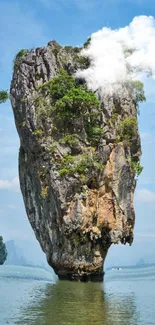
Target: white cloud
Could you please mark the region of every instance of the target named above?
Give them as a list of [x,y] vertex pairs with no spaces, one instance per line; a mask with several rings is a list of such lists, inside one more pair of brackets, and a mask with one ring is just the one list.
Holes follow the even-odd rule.
[[3,190],[8,189],[13,190],[17,192],[18,192],[20,191],[19,186],[19,178],[17,177],[13,178],[11,181],[7,180],[0,180],[0,189]]
[[[103,29],[96,32],[91,35],[91,41],[88,47],[82,51],[82,55],[88,57],[90,61],[90,68],[77,72],[77,76],[85,79],[90,89],[99,92],[101,96],[105,94],[122,92],[122,84],[128,80],[135,79],[144,79],[144,75],[148,76],[148,73],[152,72],[152,79],[155,79],[155,59],[154,61],[155,53],[155,19],[150,16],[137,16],[133,20],[128,26],[115,30],[105,27]],[[134,49],[134,51],[126,53],[123,49]]]
[[149,190],[145,189],[140,189],[136,191],[135,194],[135,201],[143,203],[155,203],[155,193]]

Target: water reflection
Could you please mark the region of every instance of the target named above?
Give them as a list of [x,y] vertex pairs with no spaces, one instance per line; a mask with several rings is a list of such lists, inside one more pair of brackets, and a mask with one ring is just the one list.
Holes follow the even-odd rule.
[[43,293],[42,290],[37,291],[37,299],[32,302],[34,303],[23,310],[21,318],[17,324],[32,325],[118,325],[138,325],[138,313],[136,309],[135,296],[130,292],[129,294],[125,293],[123,294],[111,292],[111,293],[104,291],[103,284],[90,283],[58,282],[53,285],[47,284]]

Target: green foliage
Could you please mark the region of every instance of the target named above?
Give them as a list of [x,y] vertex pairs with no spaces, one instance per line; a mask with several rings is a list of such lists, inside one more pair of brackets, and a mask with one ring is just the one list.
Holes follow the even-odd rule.
[[39,137],[43,136],[44,132],[44,131],[40,129],[36,129],[33,133],[35,136]]
[[90,169],[92,169],[94,165],[94,161],[90,155],[84,154],[83,153],[81,161],[76,165],[75,171],[80,174],[84,174],[85,173]]
[[119,115],[117,114],[119,113],[112,113],[111,117],[111,121],[114,125],[115,124],[117,120]]
[[59,52],[62,47],[61,45],[57,44],[55,44],[55,46],[53,50],[53,52],[57,59],[57,56]]
[[73,146],[77,144],[79,143],[77,142],[79,142],[76,134],[66,134],[66,135],[58,141],[61,143],[65,143],[71,146]]
[[82,154],[79,161],[76,161],[75,157],[72,156],[68,154],[64,155],[63,159],[62,160],[60,164],[59,162],[59,167],[61,167],[61,169],[59,169],[59,172],[60,176],[70,175],[74,175],[75,173],[79,175],[79,180],[81,184],[85,184],[86,182],[87,177],[86,176],[88,172],[96,172],[103,169],[103,164],[98,161],[98,157],[96,153],[89,152],[85,152],[87,153]]
[[73,50],[74,53],[78,53],[83,49],[79,47],[78,47],[74,47]]
[[98,143],[99,139],[104,135],[104,131],[102,127],[101,129],[97,124],[97,122],[98,121],[94,120],[90,122],[87,122],[86,128],[86,132],[87,132],[88,139],[90,142],[90,143],[94,145]]
[[68,154],[66,154],[62,157],[64,158],[62,159],[60,164],[59,162],[59,165],[61,168],[59,171],[60,176],[69,175],[73,174],[75,169],[74,169],[73,165],[75,161],[75,157],[72,156]]
[[80,68],[83,69],[87,69],[89,66],[90,65],[89,60],[88,58],[81,55],[74,55],[74,60],[75,62],[80,64]]
[[126,140],[128,141],[132,140],[133,137],[136,136],[137,130],[137,121],[135,117],[129,117],[125,118],[119,125],[118,130],[118,135],[117,139],[120,141]]
[[132,161],[131,162],[131,167],[132,169],[135,173],[136,177],[140,177],[138,176],[142,173],[143,169],[143,165],[142,167],[139,161],[138,162]]
[[47,103],[46,99],[42,97],[39,97],[35,99],[36,115],[36,120],[39,121],[41,119],[49,116],[51,111],[51,107],[50,104]]
[[28,49],[21,49],[16,55],[14,61],[14,68],[16,68],[17,67],[19,62],[29,51]]
[[71,175],[73,174],[73,169],[67,168],[68,167],[64,167],[59,170],[59,174],[60,176]]
[[8,92],[4,90],[1,90],[0,93],[0,104],[3,103],[5,103],[7,101],[8,97]]
[[71,46],[65,46],[64,49],[66,52],[71,52],[73,49],[73,47]]
[[89,45],[91,41],[91,37],[90,36],[84,44],[84,48],[87,48]]
[[75,80],[72,76],[68,75],[68,74],[65,70],[61,69],[59,75],[55,77],[51,80],[50,81],[45,83],[41,86],[38,88],[44,89],[52,98],[55,101],[63,97],[71,88],[75,87]]
[[136,81],[131,81],[132,94],[134,103],[135,103],[137,110],[138,115],[139,113],[139,103],[144,102],[146,99],[144,91],[144,86],[142,82],[138,80],[134,80]]
[[41,74],[37,72],[36,71],[35,76],[36,80],[40,80],[41,76]]
[[82,174],[86,173],[87,171],[92,169],[93,170],[98,170],[103,168],[103,166],[102,164],[98,162],[98,158],[96,154],[97,153],[86,153],[82,155],[80,162],[76,165],[75,170],[77,173]]
[[117,113],[115,104],[113,104],[113,109],[111,117],[111,120],[112,124],[115,124],[118,118],[118,113]]
[[54,155],[52,154],[56,151],[57,147],[56,144],[52,144],[49,149],[49,150],[50,155]]
[[[97,175],[99,171],[103,169],[103,165],[102,163],[98,161],[98,158],[96,153],[89,153],[87,152],[81,156],[81,160],[77,163],[74,169],[74,173],[75,172],[79,174],[79,179],[81,183],[82,184],[86,184],[87,179],[86,175],[88,175],[88,171],[90,176],[90,173],[94,173],[94,171]],[[97,185],[97,183],[95,179],[95,188]],[[93,182],[93,179],[92,180]]]
[[3,242],[3,238],[4,237],[0,236],[0,265],[3,265],[6,260],[7,256],[7,253],[6,246]]
[[75,162],[75,157],[73,157],[73,156],[68,154],[64,154],[61,164],[64,166],[69,166],[67,165],[71,164]]
[[26,102],[26,98],[21,98],[20,101],[21,103],[25,103]]
[[89,91],[85,91],[81,88],[72,87],[66,94],[65,96],[64,96],[56,102],[55,107],[57,113],[59,117],[67,119],[70,118],[76,118],[76,117],[90,112],[90,111],[99,107],[100,103],[96,97],[93,93]]
[[[103,130],[100,129],[99,122],[98,118],[101,113],[100,110],[100,102],[97,98],[95,94],[88,90],[86,85],[81,85],[71,76],[64,70],[60,68],[59,75],[53,78],[53,79],[39,87],[43,91],[50,96],[51,100],[51,105],[49,109],[57,121],[57,127],[66,129],[70,126],[70,122],[80,117],[83,122],[88,138],[89,142],[96,144],[99,139],[103,134]],[[65,138],[60,140],[64,141],[69,144],[75,143],[75,136],[73,137],[67,135]],[[59,125],[61,121],[61,126]]]

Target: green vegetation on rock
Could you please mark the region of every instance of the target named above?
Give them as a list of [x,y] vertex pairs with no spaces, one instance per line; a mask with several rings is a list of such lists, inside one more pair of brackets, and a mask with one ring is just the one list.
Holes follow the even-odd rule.
[[129,164],[131,168],[131,169],[134,173],[136,178],[138,178],[142,172],[144,167],[142,166],[141,165],[139,160],[137,161],[136,159],[136,162],[132,156],[131,158],[127,159],[127,161]]
[[64,155],[64,159],[59,163],[60,170],[59,168],[59,173],[61,176],[70,175],[74,176],[76,174],[81,184],[85,184],[89,178],[92,172],[93,175],[98,175],[98,172],[103,169],[103,164],[99,161],[98,156],[96,152],[92,152],[95,151],[90,149],[89,150],[81,155],[80,155],[78,160],[76,160],[74,156],[68,155]]
[[64,96],[56,102],[55,107],[57,113],[59,117],[66,120],[66,118],[76,118],[82,116],[86,117],[87,120],[88,118],[88,114],[90,118],[91,117],[94,109],[94,110],[98,108],[100,104],[96,97],[92,92],[83,90],[82,88],[78,87],[74,87],[68,91],[65,96]]
[[[94,176],[99,174],[99,171],[103,169],[103,165],[98,156],[98,147],[101,138],[104,138],[104,129],[101,120],[102,109],[101,108],[101,103],[97,98],[96,94],[89,90],[85,84],[77,80],[64,69],[60,69],[58,74],[51,80],[39,86],[39,96],[36,102],[36,116],[43,117],[48,117],[51,121],[52,126],[51,130],[54,141],[49,148],[49,152],[59,174],[62,177],[69,175],[77,178],[81,184],[87,184]],[[132,116],[124,118],[120,123],[117,129],[117,137],[116,142],[125,141],[130,147],[132,139],[137,135],[137,118]],[[143,86],[141,82],[132,82],[133,99],[137,108],[138,102],[145,100],[144,99]],[[70,149],[69,153],[61,155],[58,149],[61,144],[67,145]],[[113,105],[113,111],[111,121],[114,125],[119,115],[116,109],[115,105]],[[140,165],[135,163],[130,167],[135,171],[136,175],[140,175]],[[44,136],[44,131],[37,129],[33,132],[36,136],[40,137]],[[73,48],[67,47],[67,52]],[[94,183],[98,184],[95,179]]]
[[16,55],[14,61],[14,68],[17,68],[18,66],[18,64],[20,61],[29,51],[28,49],[21,49]]
[[59,143],[64,143],[70,146],[73,146],[78,144],[79,142],[78,138],[76,134],[67,134],[59,140]]
[[4,90],[1,90],[0,93],[0,104],[3,103],[4,103],[8,100],[9,96],[8,97],[8,92]]
[[140,161],[136,161],[135,163],[135,161],[131,161],[131,167],[134,172],[135,172],[135,176],[138,177],[139,177],[143,170],[143,166],[141,166]]
[[36,129],[33,133],[35,136],[39,137],[43,136],[44,132],[44,131],[40,129]]
[[126,140],[128,141],[132,140],[132,138],[136,136],[137,132],[137,119],[134,117],[128,117],[126,118],[122,121],[121,122],[119,125],[118,130],[118,134],[117,139],[118,141],[122,141]]
[[146,99],[144,91],[144,86],[142,82],[138,80],[134,80],[136,81],[131,81],[130,85],[132,90],[132,97],[137,109],[137,113],[139,114],[140,113],[139,108],[139,103],[141,103],[145,101],[146,101]]
[[0,265],[3,265],[6,260],[7,256],[7,253],[6,246],[3,242],[3,238],[4,237],[0,236]]
[[87,48],[89,46],[91,39],[91,38],[90,36],[84,44],[84,48]]
[[54,101],[55,101],[65,96],[68,91],[75,86],[75,79],[66,72],[65,70],[61,69],[59,75],[55,77],[51,80],[48,82],[47,82],[40,86],[40,89],[46,90],[48,95],[49,94]]
[[[47,95],[50,96],[51,104],[50,108],[45,102],[43,98],[39,98],[37,105],[38,106],[37,110],[40,111],[41,110],[43,114],[46,114],[45,107],[48,106],[48,111],[55,119],[57,126],[57,130],[69,129],[72,122],[72,125],[77,119],[81,119],[81,122],[86,130],[87,138],[90,143],[94,143],[98,142],[100,137],[103,135],[103,131],[100,127],[98,118],[101,113],[100,106],[100,102],[97,98],[96,95],[87,89],[86,85],[82,85],[78,83],[75,79],[64,70],[60,68],[59,75],[55,77],[50,81],[45,83],[38,88],[43,92],[43,96]],[[69,144],[74,143],[76,135],[73,134],[72,130],[62,137],[63,141]],[[44,106],[44,109],[41,107]],[[74,129],[73,125],[72,129]]]

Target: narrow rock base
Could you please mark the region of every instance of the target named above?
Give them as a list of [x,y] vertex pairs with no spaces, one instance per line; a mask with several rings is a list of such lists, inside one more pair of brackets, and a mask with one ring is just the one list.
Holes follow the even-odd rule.
[[64,273],[58,274],[58,276],[59,280],[70,281],[89,282],[103,282],[104,274],[104,272],[92,273],[74,274],[76,273],[67,272],[69,273]]

